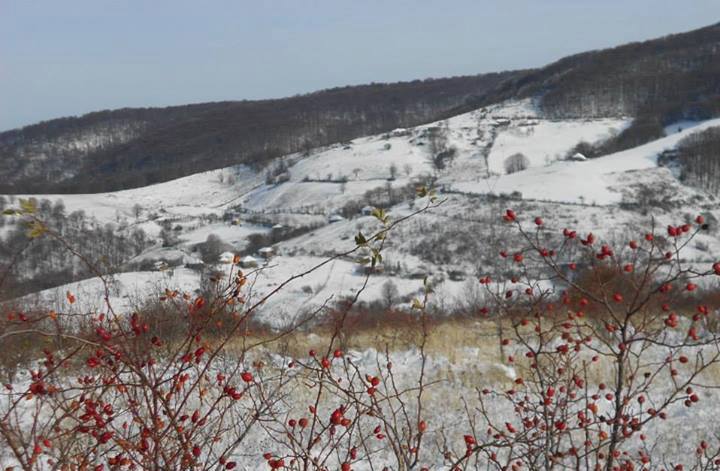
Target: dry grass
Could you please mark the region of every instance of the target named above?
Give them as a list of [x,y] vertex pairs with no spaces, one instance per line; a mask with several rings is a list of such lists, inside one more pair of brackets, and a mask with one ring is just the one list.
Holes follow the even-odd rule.
[[[480,349],[496,360],[500,358],[499,341],[496,324],[488,321],[481,322],[463,318],[428,322],[425,349],[428,355],[446,357],[452,364],[464,358],[464,353],[469,349]],[[386,325],[380,325],[349,331],[345,329],[338,335],[335,345],[343,350],[366,350],[370,349],[393,352],[411,350],[419,347],[423,339],[421,323],[417,321],[403,326],[395,325],[391,322]],[[327,326],[307,331],[295,331],[285,334],[258,328],[248,330],[243,337],[232,341],[229,348],[239,349],[244,345],[265,342],[275,350],[282,351],[291,356],[306,356],[310,349],[321,351],[328,346],[334,330]]]

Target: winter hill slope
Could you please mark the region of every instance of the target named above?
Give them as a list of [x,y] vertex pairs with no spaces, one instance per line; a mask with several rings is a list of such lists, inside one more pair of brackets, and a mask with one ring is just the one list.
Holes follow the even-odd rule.
[[15,193],[79,193],[136,188],[234,164],[261,165],[281,155],[388,130],[401,126],[411,126],[439,119],[471,97],[483,94],[519,72],[506,72],[471,76],[342,87],[287,98],[251,101],[233,101],[158,108],[138,108],[95,112],[83,116],[57,119],[0,133],[0,191]]
[[498,193],[520,191],[525,198],[563,202],[585,202],[603,205],[617,204],[623,199],[621,188],[629,172],[637,176],[637,183],[650,174],[657,175],[648,179],[664,177],[671,170],[658,168],[657,158],[664,151],[673,149],[679,141],[691,134],[713,127],[720,126],[720,119],[711,119],[691,128],[637,147],[603,157],[582,162],[566,161],[554,162],[544,167],[537,166],[521,172],[496,177],[487,183],[487,188],[482,188],[475,182],[458,182],[452,184],[452,188],[460,191],[472,193],[484,193],[487,189]]
[[[111,276],[111,297],[119,312],[136,308],[146,299],[156,297],[166,288],[192,292],[200,287],[203,269],[184,267],[200,258],[197,248],[210,234],[216,234],[237,253],[252,254],[259,247],[248,247],[250,237],[274,233],[273,225],[302,230],[298,235],[270,239],[278,256],[260,264],[253,295],[260,296],[289,276],[301,272],[327,257],[352,247],[352,239],[359,229],[369,233],[377,225],[372,216],[361,215],[358,209],[390,193],[396,196],[385,204],[394,218],[410,212],[412,201],[403,191],[419,180],[434,178],[446,201],[441,209],[418,217],[396,231],[388,241],[384,273],[374,275],[362,299],[369,301],[382,297],[382,285],[391,280],[398,288],[398,301],[420,288],[419,273],[432,274],[442,301],[451,304],[464,298],[480,264],[494,260],[497,254],[484,235],[505,204],[524,206],[536,213],[549,215],[549,223],[612,237],[619,228],[628,228],[647,219],[633,210],[619,208],[621,202],[636,201],[639,187],[661,187],[669,190],[677,204],[674,208],[654,215],[661,224],[679,221],[685,213],[703,210],[718,217],[712,197],[678,182],[670,170],[658,166],[657,156],[691,134],[720,124],[720,120],[709,120],[636,148],[581,162],[559,161],[580,141],[597,142],[615,135],[631,123],[627,118],[548,120],[531,99],[486,107],[435,123],[362,138],[303,154],[291,154],[258,171],[245,167],[231,167],[132,190],[88,195],[46,195],[50,199],[62,198],[68,210],[80,209],[106,223],[122,222],[144,228],[150,235],[157,235],[163,226],[172,225],[178,239],[169,247],[154,246],[138,258],[170,262],[170,271],[131,271]],[[352,293],[362,279],[362,268],[354,260],[342,259],[293,284],[259,312],[258,317],[274,327],[285,325],[308,309]],[[103,309],[101,282],[91,279],[66,285],[23,298],[23,303],[52,302],[55,309],[94,312]],[[428,155],[433,133],[440,132],[444,146],[455,154],[438,170]],[[688,258],[707,263],[707,250],[720,247],[715,236],[700,236],[705,249],[687,248]],[[526,155],[529,168],[509,175],[504,172],[504,160],[518,152]],[[524,201],[492,203],[486,195],[521,194]],[[67,290],[78,294],[78,304],[69,307],[64,295]],[[205,269],[228,272],[230,266],[208,262]],[[342,212],[346,217],[330,224],[327,216]],[[178,259],[166,255],[170,252],[183,255]]]
[[[631,121],[627,118],[549,120],[541,118],[530,99],[489,107],[430,124],[357,139],[304,154],[291,154],[259,171],[242,165],[200,173],[167,182],[140,188],[107,193],[68,195],[42,195],[42,199],[62,199],[69,210],[81,209],[103,222],[117,222],[118,218],[134,219],[134,206],[139,205],[144,212],[158,211],[180,217],[190,217],[205,214],[221,214],[227,208],[239,205],[249,211],[287,213],[311,211],[317,214],[328,214],[369,190],[387,185],[400,186],[415,178],[433,174],[434,170],[429,158],[428,130],[441,128],[446,137],[446,147],[455,149],[456,155],[441,174],[441,180],[466,180],[470,173],[480,180],[503,171],[503,160],[515,153],[525,153],[532,167],[537,167],[562,158],[579,141],[596,142],[618,133]],[[279,179],[277,183],[266,183],[267,174],[282,164],[286,168],[287,180]],[[391,180],[391,167],[395,167],[396,177]],[[34,195],[17,195],[19,199]]]

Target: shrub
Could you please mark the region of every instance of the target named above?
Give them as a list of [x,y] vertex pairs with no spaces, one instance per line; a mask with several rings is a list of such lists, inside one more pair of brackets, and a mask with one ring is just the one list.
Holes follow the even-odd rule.
[[[703,294],[699,285],[720,275],[720,262],[708,268],[685,267],[679,251],[704,228],[704,220],[669,226],[663,238],[651,231],[613,246],[590,234],[548,228],[539,216],[528,222],[510,209],[501,218],[518,236],[506,239],[491,273],[478,276],[483,295],[475,295],[463,327],[498,343],[505,379],[474,371],[483,383],[470,397],[459,397],[454,384],[440,391],[435,410],[426,406],[437,383],[429,379],[432,361],[427,351],[431,331],[441,323],[429,315],[433,286],[427,281],[407,312],[358,303],[372,274],[364,276],[359,289],[331,304],[323,304],[280,331],[265,329],[253,320],[258,309],[292,282],[337,259],[351,257],[364,248],[378,264],[388,236],[397,225],[434,205],[432,201],[416,212],[392,221],[382,211],[377,217],[382,228],[373,234],[357,234],[354,247],[286,280],[256,298],[250,297],[253,277],[232,266],[222,274],[209,274],[203,296],[169,290],[137,312],[116,314],[108,302],[106,314],[44,311],[28,312],[7,309],[0,330],[3,346],[42,355],[24,380],[12,379],[0,395],[0,435],[4,465],[30,469],[53,467],[72,469],[224,469],[268,467],[272,469],[430,469],[566,469],[715,468],[719,448],[712,427],[698,427],[690,413],[718,386],[714,373],[720,364],[720,343],[714,311],[720,301],[716,292]],[[382,324],[386,335],[402,336],[415,347],[394,365],[389,347],[366,362],[343,349],[354,337]],[[673,436],[684,452],[669,456],[655,442],[654,427],[674,415],[705,438],[695,443]],[[304,354],[290,354],[289,338],[305,327],[316,343]],[[275,342],[282,353],[262,354],[261,347]],[[49,339],[41,349],[22,336]],[[491,323],[497,326],[497,337],[479,327]],[[76,305],[75,295],[66,293],[68,305]],[[253,431],[268,439],[253,443]],[[441,344],[452,345],[454,337],[442,337]],[[408,375],[413,381],[400,383],[399,376]],[[440,414],[436,424],[428,419],[432,413]]]
[[506,158],[504,162],[504,167],[507,174],[511,174],[527,169],[530,165],[530,161],[526,156],[521,153],[516,153]]

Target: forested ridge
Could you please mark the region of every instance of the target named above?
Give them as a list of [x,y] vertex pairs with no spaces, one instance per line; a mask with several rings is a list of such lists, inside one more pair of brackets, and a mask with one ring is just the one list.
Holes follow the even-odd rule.
[[160,108],[121,109],[53,120],[0,134],[0,193],[76,193],[106,191],[145,186],[198,172],[240,163],[261,166],[279,156],[394,129],[431,122],[507,99],[535,97],[544,115],[550,119],[635,116],[634,124],[601,147],[587,152],[600,156],[641,144],[663,136],[663,125],[685,119],[704,120],[720,112],[720,23],[689,32],[570,56],[539,69],[397,83],[340,87],[282,99],[220,102]]
[[57,119],[0,134],[0,174],[4,177],[0,189],[4,193],[75,193],[105,191],[144,186],[203,171],[240,163],[260,165],[278,156],[401,127],[408,127],[443,118],[451,110],[472,97],[485,93],[517,72],[502,73],[397,83],[342,87],[284,99],[211,103],[164,108],[124,109],[92,113],[79,117]]
[[702,120],[720,115],[720,23],[696,30],[646,41],[632,43],[608,49],[587,52],[567,57],[547,66],[510,79],[495,92],[467,103],[459,112],[508,99],[536,97],[543,113],[550,118],[589,118],[615,116],[631,116],[636,119],[630,126],[612,140],[595,149],[582,149],[592,156],[604,155],[633,147],[663,136],[663,126],[682,120]]

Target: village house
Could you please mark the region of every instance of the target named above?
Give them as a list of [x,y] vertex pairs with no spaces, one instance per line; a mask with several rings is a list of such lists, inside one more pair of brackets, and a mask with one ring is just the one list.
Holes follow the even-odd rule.
[[241,259],[239,263],[242,268],[255,268],[259,266],[258,262],[256,258],[249,255],[247,255]]
[[272,247],[264,247],[258,250],[258,252],[261,257],[265,259],[268,259],[275,255],[275,249]]

